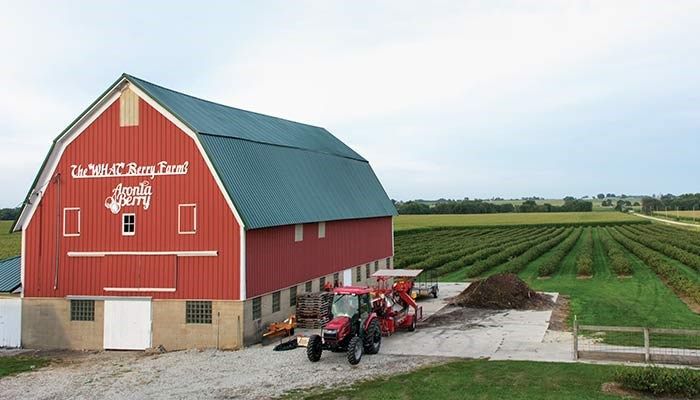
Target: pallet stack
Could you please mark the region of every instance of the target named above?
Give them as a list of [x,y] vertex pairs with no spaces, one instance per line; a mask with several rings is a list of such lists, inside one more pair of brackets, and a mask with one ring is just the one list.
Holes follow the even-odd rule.
[[296,311],[297,321],[298,328],[315,329],[319,329],[331,319],[331,310],[333,294],[328,292],[303,293],[297,297]]

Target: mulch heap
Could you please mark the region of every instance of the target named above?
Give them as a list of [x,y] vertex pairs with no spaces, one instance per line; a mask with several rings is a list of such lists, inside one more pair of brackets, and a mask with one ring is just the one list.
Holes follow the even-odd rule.
[[493,309],[516,309],[521,310],[544,309],[551,309],[554,304],[550,296],[538,293],[530,289],[528,285],[515,274],[501,274],[491,276],[485,279],[475,281],[461,293],[451,299],[450,304],[462,307]]

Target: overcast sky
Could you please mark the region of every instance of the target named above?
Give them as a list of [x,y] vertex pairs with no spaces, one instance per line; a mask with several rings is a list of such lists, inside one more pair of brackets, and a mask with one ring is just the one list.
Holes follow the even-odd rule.
[[590,195],[603,191],[629,194],[697,192],[700,161],[700,1],[464,2],[328,2],[219,2],[193,7],[175,1],[151,2],[21,2],[0,0],[0,167],[0,207],[20,205],[54,137],[123,72],[193,95],[234,106],[325,127],[369,160],[391,198],[452,198]]

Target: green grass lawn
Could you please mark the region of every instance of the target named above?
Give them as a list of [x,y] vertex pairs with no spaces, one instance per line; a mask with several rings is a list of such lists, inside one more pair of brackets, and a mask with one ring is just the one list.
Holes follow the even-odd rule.
[[[48,360],[44,358],[25,356],[10,356],[6,357],[0,357],[0,378],[9,375],[29,371],[45,366],[48,362]],[[2,385],[0,382],[0,388]]]
[[455,399],[599,399],[620,399],[620,397],[606,394],[601,391],[602,384],[611,381],[616,367],[602,365],[508,361],[469,360],[453,362],[438,366],[425,368],[408,373],[370,381],[362,382],[345,389],[316,392],[296,393],[288,396],[292,398],[311,399],[379,399],[383,400],[434,399],[444,400]]
[[401,230],[428,227],[451,227],[497,225],[517,225],[563,223],[583,223],[614,222],[636,220],[641,220],[641,218],[631,215],[618,212],[597,211],[592,212],[539,213],[511,213],[489,214],[438,215],[399,215],[394,220],[394,230]]
[[0,259],[4,259],[10,257],[16,256],[20,254],[21,240],[21,236],[19,233],[9,234],[9,231],[12,225],[13,221],[0,221]]

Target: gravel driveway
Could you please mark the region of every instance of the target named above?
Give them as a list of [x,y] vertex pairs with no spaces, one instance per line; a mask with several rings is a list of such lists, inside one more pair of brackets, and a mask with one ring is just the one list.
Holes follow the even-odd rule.
[[274,352],[270,346],[249,348],[239,351],[194,350],[147,356],[140,353],[118,352],[104,352],[71,358],[34,372],[0,379],[0,399],[131,399],[224,398],[261,399],[279,396],[289,390],[323,386],[333,386],[349,384],[358,380],[403,372],[445,359],[430,357],[416,357],[378,354],[364,357],[359,365],[353,367],[348,364],[343,353],[325,352],[320,362],[312,363],[307,361],[304,348],[283,352]]

